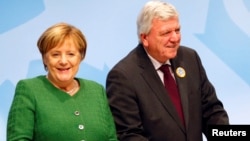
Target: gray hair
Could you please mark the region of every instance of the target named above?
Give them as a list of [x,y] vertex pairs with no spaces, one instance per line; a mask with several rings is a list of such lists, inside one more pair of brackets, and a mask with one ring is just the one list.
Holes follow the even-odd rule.
[[139,15],[138,14],[137,23],[137,35],[139,39],[140,43],[140,35],[143,34],[147,34],[150,32],[152,24],[152,20],[156,18],[164,20],[168,19],[172,17],[178,17],[179,15],[177,11],[174,6],[168,3],[156,0],[152,0],[152,1],[147,2],[142,9]]

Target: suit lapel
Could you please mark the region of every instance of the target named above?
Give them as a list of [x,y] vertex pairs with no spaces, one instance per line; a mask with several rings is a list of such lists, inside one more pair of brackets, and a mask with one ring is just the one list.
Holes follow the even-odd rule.
[[[185,68],[184,62],[179,59],[180,57],[181,59],[181,56],[177,56],[179,57],[176,57],[176,59],[171,60],[172,69],[174,73],[175,77],[179,92],[181,99],[182,106],[184,114],[185,122],[187,128],[188,130],[189,113],[188,115],[189,103],[188,99],[189,88],[187,87],[188,81],[186,77],[187,76],[181,77],[176,73],[177,68],[183,68],[186,72],[187,68]],[[188,75],[190,74],[185,74]]]
[[165,108],[167,112],[171,115],[174,120],[181,125],[181,122],[178,120],[177,119],[179,118],[176,111],[173,109],[175,108],[172,103],[169,96],[162,83],[157,73],[155,75],[157,76],[152,76],[152,71],[145,70],[142,74],[143,77],[152,91],[157,97],[158,99],[162,104]]
[[164,87],[152,63],[146,53],[142,46],[139,46],[137,51],[138,51],[140,58],[139,59],[139,64],[142,69],[142,76],[145,80],[146,82],[158,99],[162,104],[165,108],[166,110],[169,114],[177,123],[183,131],[185,130],[180,120],[176,111],[174,110],[175,108],[172,103],[168,94]]

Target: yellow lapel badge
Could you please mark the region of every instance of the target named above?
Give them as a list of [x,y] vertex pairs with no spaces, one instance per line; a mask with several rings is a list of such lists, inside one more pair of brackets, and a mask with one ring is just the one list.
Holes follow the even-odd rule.
[[184,78],[186,75],[186,73],[184,69],[185,68],[179,67],[176,69],[176,73],[178,77]]

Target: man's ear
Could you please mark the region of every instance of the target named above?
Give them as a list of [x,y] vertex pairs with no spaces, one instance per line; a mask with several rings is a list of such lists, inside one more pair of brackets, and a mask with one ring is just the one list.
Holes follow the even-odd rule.
[[140,34],[140,38],[141,42],[145,48],[146,46],[147,48],[148,44],[147,35],[145,34]]

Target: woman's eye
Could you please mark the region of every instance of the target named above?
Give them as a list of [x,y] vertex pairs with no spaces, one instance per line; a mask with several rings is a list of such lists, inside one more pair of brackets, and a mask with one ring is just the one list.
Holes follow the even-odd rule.
[[70,56],[74,56],[74,53],[69,53]]
[[59,54],[56,53],[51,55],[55,57],[59,55]]

